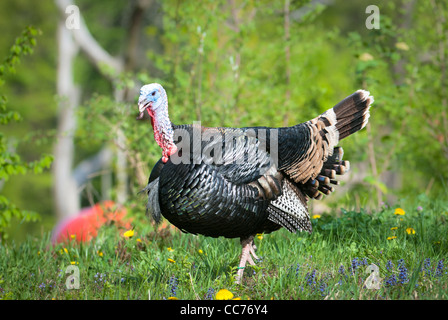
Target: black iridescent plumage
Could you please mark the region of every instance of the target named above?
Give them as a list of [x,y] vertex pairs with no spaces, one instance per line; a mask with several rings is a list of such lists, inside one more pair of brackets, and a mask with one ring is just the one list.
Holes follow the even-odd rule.
[[[253,246],[253,235],[260,233],[269,233],[285,226],[290,232],[303,231],[312,232],[307,206],[308,199],[320,199],[323,194],[329,194],[335,189],[331,186],[339,183],[334,177],[338,174],[343,174],[349,169],[349,162],[342,160],[343,149],[335,146],[339,140],[359,130],[365,126],[369,117],[369,109],[373,99],[368,92],[359,90],[313,120],[290,127],[274,128],[259,127],[235,128],[212,128],[194,127],[190,125],[172,126],[175,132],[180,129],[192,136],[195,130],[200,130],[203,135],[211,134],[214,140],[202,139],[199,155],[193,152],[194,148],[193,141],[178,148],[179,155],[189,149],[189,164],[174,163],[172,157],[164,164],[160,159],[151,173],[148,185],[144,190],[148,192],[148,209],[156,220],[160,222],[160,214],[181,230],[185,232],[214,237],[241,238],[243,244],[246,242]],[[210,161],[214,154],[210,152],[211,141],[222,144],[222,157],[226,160],[221,163]],[[231,144],[224,137],[230,134],[233,138]],[[271,142],[276,141],[275,151]],[[175,140],[176,145],[180,145],[179,140]]]

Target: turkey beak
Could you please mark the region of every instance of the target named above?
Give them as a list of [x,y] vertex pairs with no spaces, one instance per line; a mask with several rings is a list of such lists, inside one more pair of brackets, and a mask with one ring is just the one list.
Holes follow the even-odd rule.
[[136,119],[139,120],[143,119],[144,116],[144,112],[148,107],[152,107],[152,100],[151,102],[147,102],[143,101],[138,103],[139,110],[139,114]]

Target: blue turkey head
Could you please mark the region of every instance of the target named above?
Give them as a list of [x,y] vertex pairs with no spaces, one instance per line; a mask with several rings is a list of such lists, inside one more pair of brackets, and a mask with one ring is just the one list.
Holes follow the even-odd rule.
[[144,115],[144,111],[147,110],[150,115],[153,115],[155,111],[166,104],[167,101],[165,92],[163,88],[160,84],[156,83],[151,83],[153,84],[148,84],[143,86],[140,90],[140,94],[138,102],[139,111],[140,113],[137,119],[142,119]]

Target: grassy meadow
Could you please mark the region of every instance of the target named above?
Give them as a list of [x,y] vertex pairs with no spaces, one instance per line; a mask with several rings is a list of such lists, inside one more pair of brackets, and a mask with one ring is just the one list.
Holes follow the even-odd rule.
[[[277,300],[446,300],[448,296],[448,170],[448,124],[448,1],[293,0],[133,1],[110,0],[34,1],[0,0],[0,218],[0,300],[171,300],[205,301],[226,298],[246,300]],[[157,228],[144,213],[146,200],[135,195],[145,186],[152,167],[162,155],[149,120],[136,121],[140,86],[156,82],[162,84],[169,97],[169,115],[174,124],[191,124],[199,120],[204,127],[292,126],[314,118],[360,88],[370,91],[375,98],[368,127],[340,143],[356,171],[344,189],[324,204],[330,213],[312,216],[313,232],[292,234],[284,230],[255,236],[258,259],[256,266],[246,266],[241,285],[234,284],[241,251],[240,240],[184,234],[165,222]],[[94,240],[81,243],[74,237],[65,243],[53,244],[51,231],[58,223],[106,201],[120,202],[127,211],[132,229],[111,223],[102,226]],[[361,311],[381,312],[390,317],[389,309],[365,309]],[[128,313],[126,317],[134,316],[132,308],[120,308]],[[52,306],[42,316],[55,312]],[[95,309],[116,311],[117,307]],[[403,308],[396,308],[403,318]]]
[[[215,300],[220,289],[228,289],[237,298],[244,300],[287,300],[291,299],[320,300],[326,299],[347,300],[446,299],[448,295],[447,255],[448,249],[447,233],[448,201],[430,202],[424,195],[415,199],[405,200],[393,207],[384,206],[381,210],[374,212],[342,210],[338,213],[313,217],[313,233],[292,234],[283,229],[271,234],[258,235],[255,240],[260,260],[255,267],[246,267],[242,285],[234,284],[240,251],[239,239],[210,238],[182,233],[168,226],[155,231],[153,225],[143,217],[133,221],[134,232],[125,232],[112,225],[103,227],[95,239],[87,243],[78,243],[75,238],[64,244],[52,244],[49,232],[40,237],[29,238],[21,243],[2,243],[0,247],[0,299],[88,300],[163,300],[167,299],[192,300]],[[66,284],[73,273],[66,273],[67,266],[79,267],[79,289],[69,289]],[[370,282],[374,275],[378,281]],[[368,271],[376,268],[373,274]]]

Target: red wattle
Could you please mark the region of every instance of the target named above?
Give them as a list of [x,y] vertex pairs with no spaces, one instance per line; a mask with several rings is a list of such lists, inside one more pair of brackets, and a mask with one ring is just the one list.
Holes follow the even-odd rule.
[[178,151],[178,149],[176,145],[171,145],[171,146],[163,148],[163,153],[162,162],[165,163],[168,161],[169,157]]
[[146,109],[150,117],[152,128],[153,126],[154,132],[154,137],[157,143],[162,149],[162,162],[165,163],[168,161],[170,156],[178,151],[177,146],[173,144],[172,145],[167,141],[163,138],[163,134],[160,134],[162,133],[157,130],[159,130],[155,125],[154,116],[155,116],[153,111],[148,108]]

